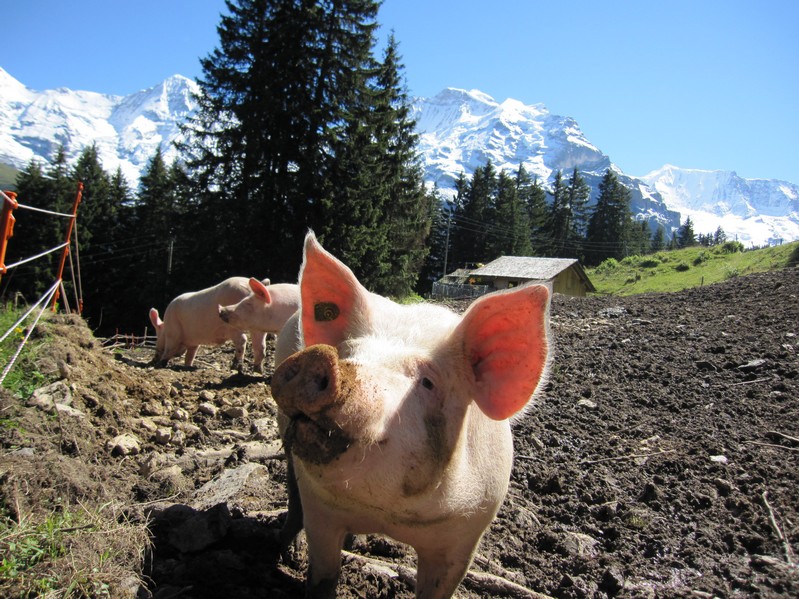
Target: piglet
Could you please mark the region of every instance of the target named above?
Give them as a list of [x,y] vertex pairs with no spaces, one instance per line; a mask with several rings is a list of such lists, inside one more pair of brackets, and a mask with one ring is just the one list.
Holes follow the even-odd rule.
[[243,357],[246,346],[246,336],[245,332],[221,321],[218,316],[218,305],[237,303],[249,294],[249,283],[247,277],[231,277],[212,287],[198,291],[183,293],[172,300],[167,307],[162,321],[156,308],[151,308],[149,318],[157,333],[156,351],[152,363],[164,366],[173,358],[181,355],[185,352],[185,366],[191,367],[199,345],[220,345],[231,339],[235,347],[234,368],[241,369]]
[[237,303],[229,305],[218,305],[219,317],[234,328],[249,331],[252,339],[253,349],[253,367],[256,372],[263,372],[262,364],[267,333],[278,333],[292,314],[296,312],[299,306],[299,287],[295,284],[265,284],[254,278],[249,278],[250,293]]
[[548,362],[548,316],[550,292],[546,285],[526,286],[476,299],[462,317],[445,308],[430,304],[400,305],[364,289],[350,269],[321,247],[312,232],[306,237],[300,279],[301,306],[278,337],[272,392],[279,408],[279,422],[289,460],[289,516],[281,538],[285,544],[304,526],[308,549],[307,596],[334,597],[340,569],[340,552],[347,534],[381,533],[414,547],[418,558],[416,597],[450,598],[466,573],[480,539],[497,512],[507,492],[513,457],[510,418],[526,408],[544,377]]

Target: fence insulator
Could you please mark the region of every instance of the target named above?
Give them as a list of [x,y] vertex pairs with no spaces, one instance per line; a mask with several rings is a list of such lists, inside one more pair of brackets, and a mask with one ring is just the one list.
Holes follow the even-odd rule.
[[7,245],[8,240],[13,236],[13,231],[15,220],[12,211],[18,207],[17,193],[8,191],[3,193],[4,197],[2,216],[0,216],[0,277],[7,272],[5,260]]

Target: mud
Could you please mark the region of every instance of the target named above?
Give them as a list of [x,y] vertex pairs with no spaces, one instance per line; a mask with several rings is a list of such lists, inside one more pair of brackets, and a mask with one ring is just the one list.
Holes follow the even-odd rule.
[[[796,597],[799,587],[799,269],[734,278],[724,283],[671,294],[595,298],[554,297],[551,315],[556,356],[541,400],[513,425],[516,456],[508,497],[480,545],[472,573],[459,588],[460,597],[525,596],[523,588],[554,597]],[[0,399],[0,500],[8,519],[32,518],[56,507],[116,505],[115,518],[145,529],[150,542],[131,534],[79,550],[85,536],[73,538],[72,561],[112,546],[118,567],[105,585],[103,596],[253,598],[302,596],[305,558],[302,541],[289,555],[279,556],[277,533],[285,518],[285,457],[277,434],[276,409],[270,391],[274,343],[268,345],[265,376],[230,371],[233,348],[200,349],[194,367],[150,368],[151,349],[104,348],[79,317],[55,316],[43,325],[56,336],[37,357],[40,370],[63,383],[46,402],[59,403],[69,391],[71,411],[35,407],[5,392]],[[356,537],[345,555],[338,597],[412,597],[413,550],[379,537]],[[20,596],[13,582],[0,581],[0,595]],[[56,561],[45,565],[55,574],[66,565]]]

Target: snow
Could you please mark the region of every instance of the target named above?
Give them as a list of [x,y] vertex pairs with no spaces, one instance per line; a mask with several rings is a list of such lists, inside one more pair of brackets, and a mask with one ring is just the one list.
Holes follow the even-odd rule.
[[[542,104],[528,104],[509,98],[500,103],[483,91],[447,88],[431,98],[416,98],[412,105],[428,185],[437,184],[443,196],[452,197],[455,182],[461,173],[470,174],[490,160],[497,170],[516,171],[521,164],[548,187],[557,171],[567,175],[576,167],[595,191],[607,168],[613,168],[621,182],[631,190],[633,212],[640,218],[653,218],[673,230],[690,215],[698,233],[713,233],[720,225],[729,236],[754,245],[799,239],[799,186],[789,182],[760,179],[743,179],[733,172],[705,171],[667,165],[642,177],[630,177],[619,170],[603,152],[586,138],[574,118],[553,114]],[[180,136],[179,124],[196,110],[196,82],[176,74],[155,86],[124,97],[61,88],[39,92],[29,89],[0,67],[0,161],[22,168],[33,159],[50,160],[61,143],[65,146],[68,161],[74,161],[85,147],[95,143],[104,169],[114,173],[118,167],[134,188],[143,169],[160,146],[167,163],[177,157],[172,142]]]

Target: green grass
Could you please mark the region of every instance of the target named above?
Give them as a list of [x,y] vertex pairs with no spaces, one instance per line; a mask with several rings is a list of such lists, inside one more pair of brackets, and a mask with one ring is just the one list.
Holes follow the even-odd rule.
[[144,525],[126,523],[120,519],[119,508],[108,503],[91,509],[84,507],[74,510],[60,504],[47,514],[19,514],[0,503],[0,592],[9,592],[22,597],[111,597],[111,584],[123,574],[127,574],[131,562],[142,559],[141,550],[148,545],[148,534]]
[[649,255],[628,257],[620,261],[609,259],[597,267],[585,270],[599,294],[629,295],[651,292],[672,292],[694,287],[713,284],[738,276],[759,272],[781,269],[799,264],[799,241],[752,251],[736,251],[735,241],[724,245],[708,248],[699,246]]
[[0,164],[0,190],[7,191],[16,191],[16,179],[19,171],[8,165],[4,164]]
[[[45,376],[35,367],[35,360],[44,341],[40,338],[28,340],[2,384],[4,388],[21,397],[26,398],[30,396],[34,390],[45,383]],[[18,349],[20,344],[25,335],[25,327],[32,324],[36,315],[35,311],[23,322],[14,329],[11,333],[0,345],[0,374],[4,371]],[[8,307],[0,308],[0,335],[4,334],[24,314],[24,310],[18,310]]]

